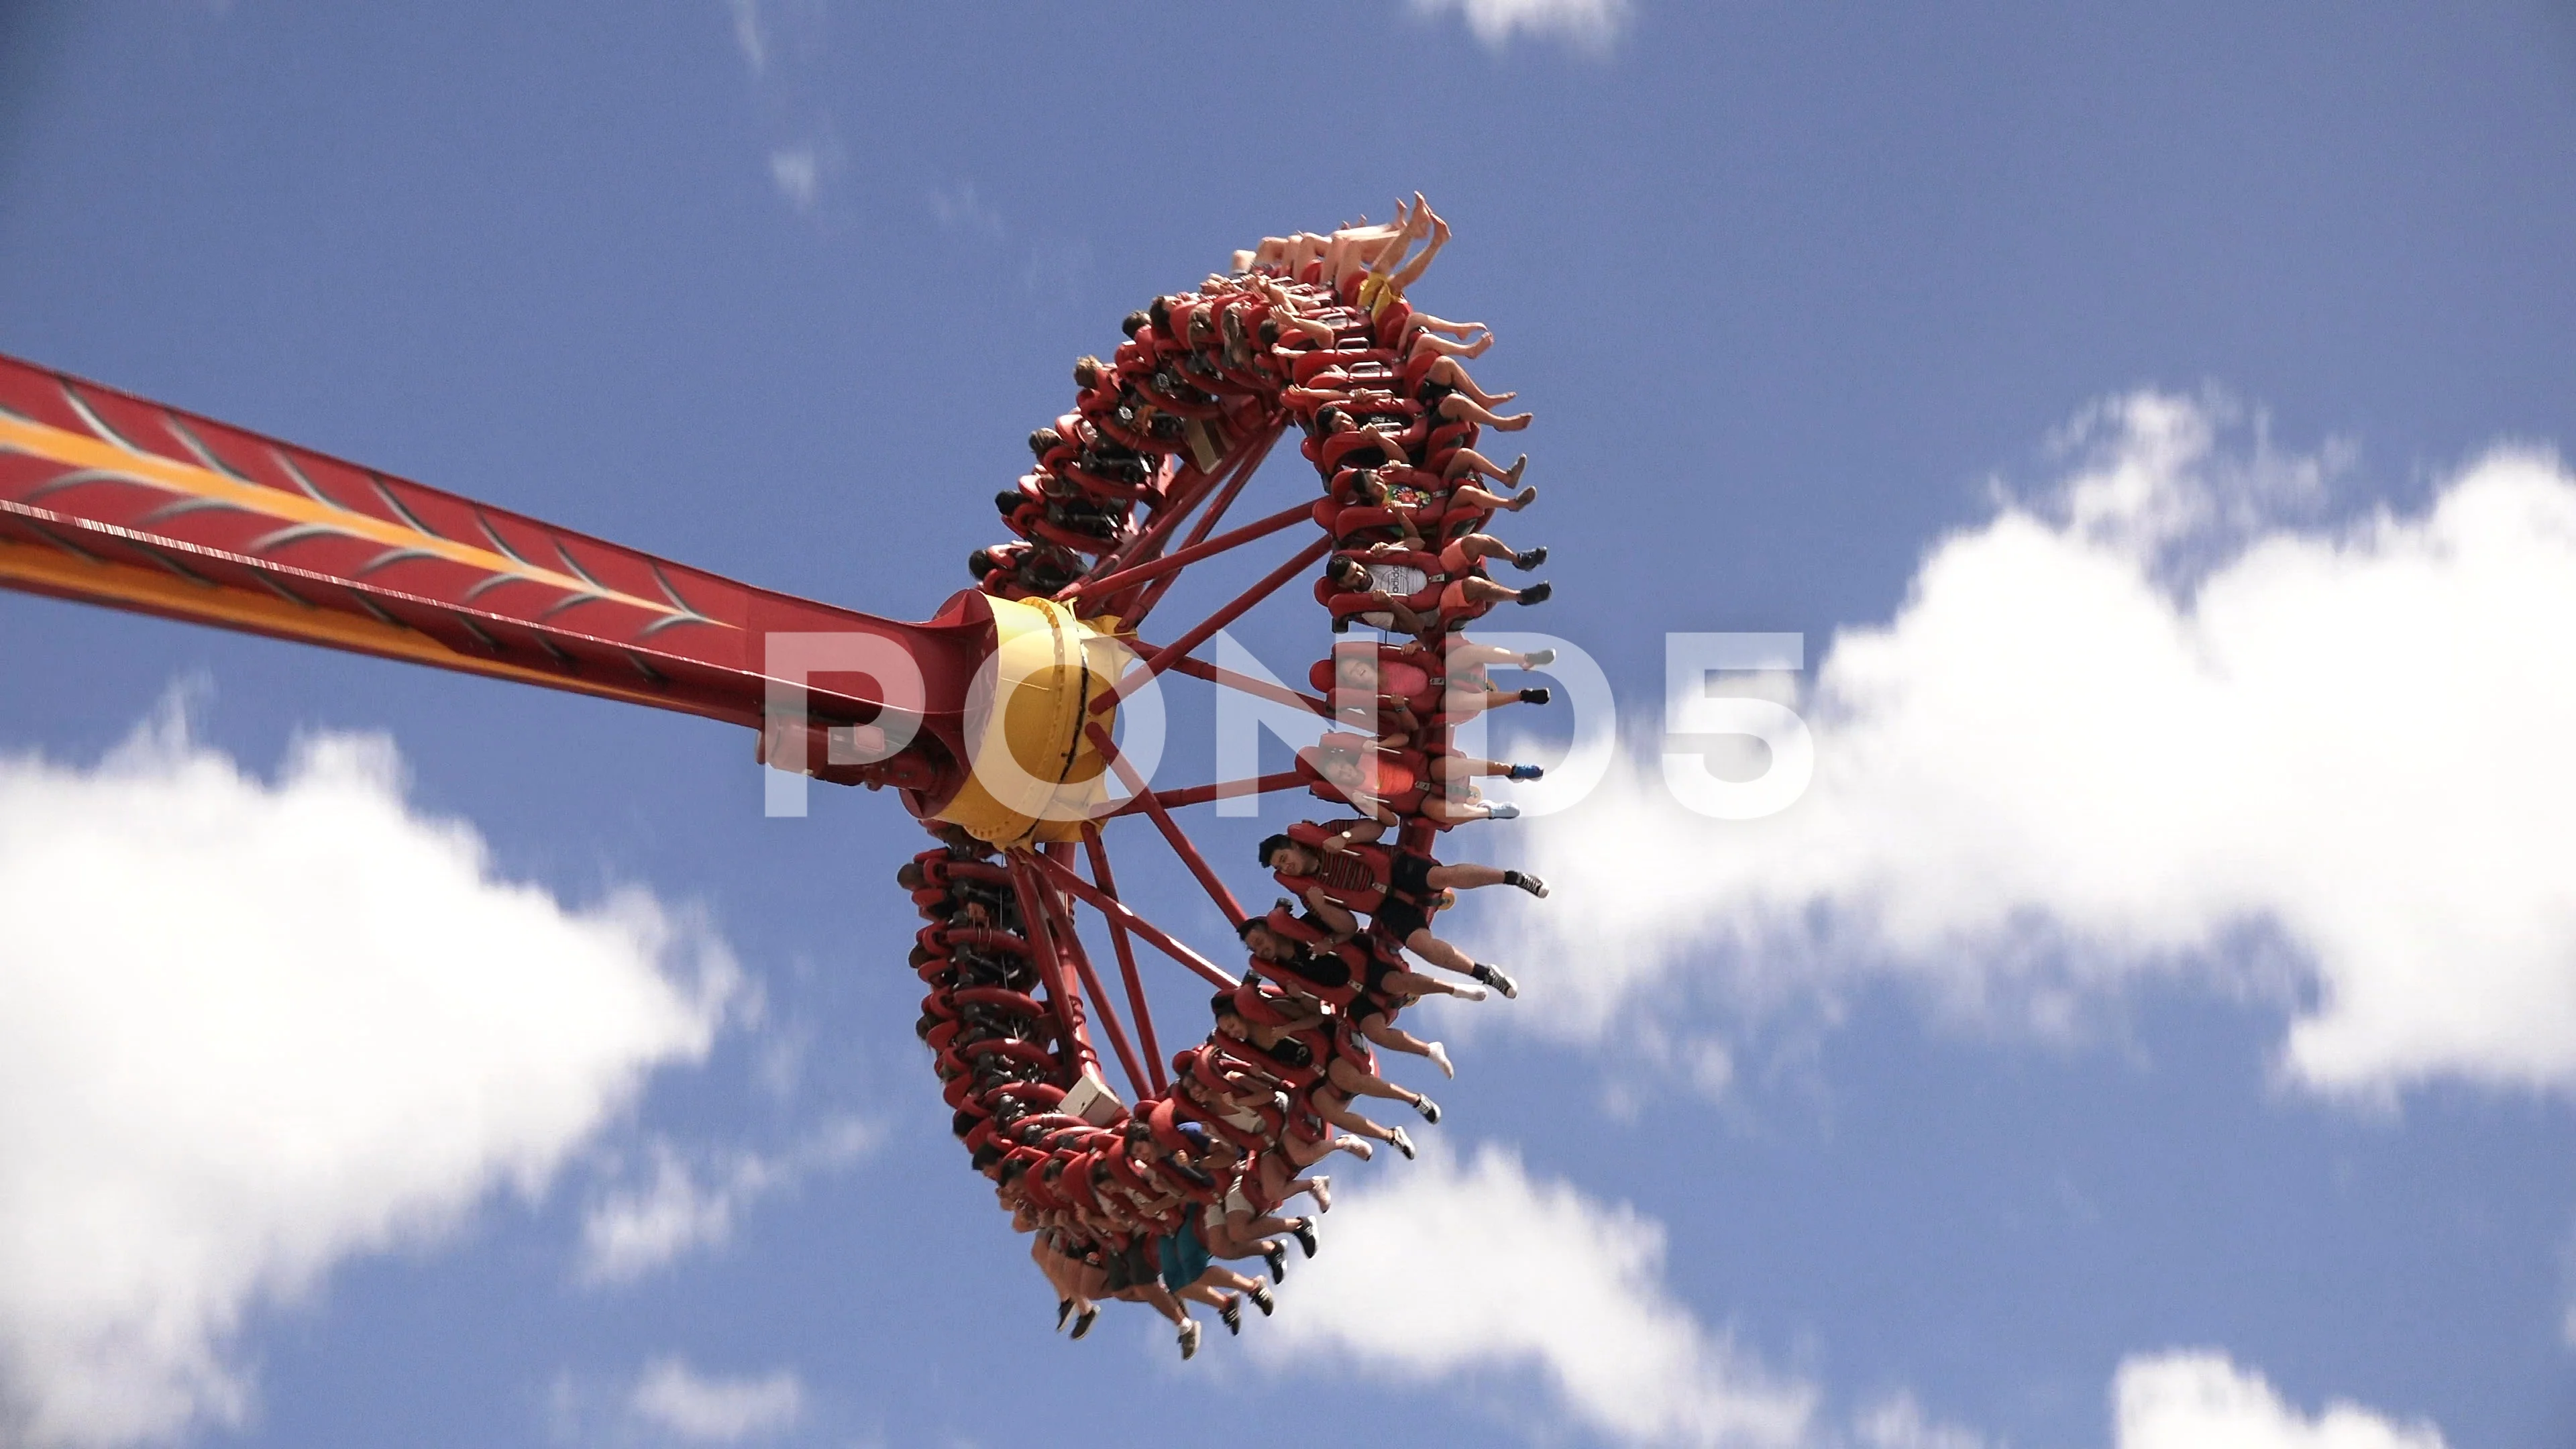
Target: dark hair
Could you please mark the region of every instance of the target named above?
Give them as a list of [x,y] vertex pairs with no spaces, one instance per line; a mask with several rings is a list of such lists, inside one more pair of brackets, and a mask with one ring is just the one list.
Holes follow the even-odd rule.
[[1258,339],[1265,344],[1275,344],[1281,335],[1281,329],[1278,321],[1265,319],[1257,330]]
[[991,1173],[995,1164],[1001,1161],[1002,1153],[988,1143],[976,1149],[970,1158],[970,1166],[979,1173]]
[[1215,1015],[1221,1018],[1230,1015],[1240,1016],[1233,990],[1215,992],[1211,999],[1211,1008]]
[[1145,312],[1149,321],[1154,328],[1169,335],[1169,303],[1167,298],[1158,296],[1149,305]]
[[908,965],[916,971],[933,960],[941,959],[926,947],[916,943],[908,955]]
[[1348,413],[1338,405],[1328,404],[1317,411],[1316,418],[1316,427],[1318,432],[1329,433],[1332,429],[1331,419],[1336,416],[1348,417]]
[[967,1136],[982,1119],[981,1115],[970,1109],[960,1109],[952,1116],[952,1135],[962,1139]]
[[1337,581],[1344,574],[1355,570],[1362,578],[1367,575],[1367,566],[1357,558],[1347,554],[1336,555],[1327,565],[1326,574],[1327,581]]
[[978,581],[992,571],[995,565],[989,549],[979,548],[970,553],[968,563],[970,572]]
[[1088,389],[1095,386],[1104,365],[1096,356],[1086,355],[1076,360],[1073,366],[1073,377],[1078,386]]
[[1042,457],[1048,452],[1062,444],[1063,436],[1051,427],[1042,427],[1032,431],[1028,436],[1027,443],[1033,454]]
[[1272,855],[1280,848],[1294,845],[1292,839],[1283,832],[1266,837],[1260,844],[1258,854],[1258,861],[1265,868],[1269,868]]
[[995,494],[995,504],[999,512],[1006,518],[1013,514],[1027,500],[1024,494],[1016,490],[1005,490]]
[[[1237,924],[1237,931],[1239,939],[1248,941],[1249,935],[1254,929],[1265,925],[1264,917],[1257,916],[1248,916]],[[1266,864],[1266,854],[1263,862]]]
[[923,889],[927,882],[921,864],[917,861],[907,861],[896,871],[896,882],[908,891]]
[[1004,1162],[999,1177],[1000,1185],[1007,1187],[1012,1185],[1025,1175],[1028,1167],[1028,1159],[1015,1157]]
[[1150,324],[1151,319],[1144,310],[1130,311],[1122,321],[1122,331],[1132,339],[1138,331]]

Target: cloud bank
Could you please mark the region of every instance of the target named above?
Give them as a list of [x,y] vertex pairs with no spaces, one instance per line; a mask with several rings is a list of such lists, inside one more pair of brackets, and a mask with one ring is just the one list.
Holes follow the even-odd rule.
[[1517,35],[1567,40],[1587,49],[1606,49],[1624,29],[1630,8],[1628,0],[1413,0],[1413,9],[1425,15],[1459,14],[1475,37],[1488,48],[1501,49]]
[[2336,1401],[2314,1416],[2304,1415],[2284,1400],[2260,1374],[2237,1368],[2226,1356],[2206,1350],[2133,1357],[2121,1365],[2112,1391],[2117,1449],[2445,1449],[2443,1435],[2430,1423],[2401,1424],[2354,1404]]
[[1526,966],[1538,1029],[1592,1037],[1697,993],[1746,1014],[1824,998],[1864,977],[1907,979],[1955,1008],[2051,1025],[2150,976],[2180,976],[2281,1003],[2292,1016],[2280,1059],[2290,1078],[2320,1092],[2382,1094],[2436,1077],[2563,1092],[2576,1078],[2576,879],[2563,870],[2565,821],[2576,817],[2576,478],[2551,454],[2498,449],[2442,482],[2419,512],[2377,511],[2339,530],[2302,530],[2268,521],[2321,489],[2334,461],[2236,446],[2222,405],[2148,393],[2100,406],[2061,439],[2070,470],[2059,486],[1931,547],[1895,619],[1835,635],[1801,707],[1816,736],[1815,780],[1799,804],[1762,822],[1717,822],[1683,811],[1663,785],[1657,745],[1630,749],[1589,803],[1531,826],[1530,862],[1558,889],[1505,959]]
[[628,1400],[629,1413],[675,1438],[697,1443],[730,1443],[775,1435],[794,1427],[804,1412],[804,1391],[800,1378],[785,1368],[760,1377],[703,1376],[678,1357],[658,1359],[645,1368]]
[[704,1057],[736,976],[719,942],[646,894],[629,891],[591,909],[570,910],[539,888],[498,879],[472,830],[409,809],[393,748],[383,739],[328,734],[303,741],[273,784],[190,740],[176,711],[88,770],[21,756],[0,764],[0,1084],[0,1441],[29,1445],[122,1443],[171,1435],[202,1419],[238,1425],[252,1406],[250,1375],[229,1357],[235,1334],[255,1307],[304,1295],[342,1258],[431,1240],[498,1187],[535,1195],[564,1158],[629,1101],[651,1068]]
[[1423,1383],[1483,1372],[1497,1385],[1537,1369],[1557,1410],[1575,1425],[1622,1443],[1709,1446],[1790,1446],[1805,1443],[1818,1400],[1815,1389],[1765,1368],[1663,1291],[1664,1229],[1626,1207],[1600,1205],[1562,1180],[1533,1179],[1514,1152],[1488,1145],[1463,1162],[1430,1147],[1419,1162],[1342,1194],[1323,1224],[1325,1251],[1294,1269],[1279,1315],[1251,1344],[1277,1368],[1291,1371],[1327,1355],[1373,1378]]

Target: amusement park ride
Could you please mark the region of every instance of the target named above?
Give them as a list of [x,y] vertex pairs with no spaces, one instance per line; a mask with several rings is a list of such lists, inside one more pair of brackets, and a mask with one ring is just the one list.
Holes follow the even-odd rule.
[[[1139,941],[1229,994],[1258,1028],[1346,1016],[1360,993],[1256,962],[1242,980],[1121,900],[1103,827],[1147,824],[1230,921],[1314,934],[1281,915],[1250,917],[1173,815],[1221,797],[1295,789],[1348,799],[1312,767],[1250,780],[1156,790],[1118,752],[1118,706],[1149,680],[1177,673],[1302,709],[1337,727],[1354,717],[1325,662],[1311,694],[1216,667],[1197,656],[1217,632],[1337,552],[1361,553],[1393,523],[1434,554],[1491,510],[1468,508],[1477,427],[1437,381],[1461,331],[1409,311],[1396,267],[1421,228],[1386,227],[1266,245],[1255,265],[1130,318],[1130,341],[1092,371],[1076,410],[1032,438],[1038,467],[998,503],[1023,542],[999,548],[983,587],[950,597],[926,623],[898,622],[746,585],[29,364],[0,356],[0,586],[707,717],[755,730],[761,761],[833,783],[888,787],[942,840],[906,876],[927,920],[911,959],[930,990],[922,1020],[960,1136],[1024,1221],[1078,1223],[1062,1287],[1140,1232],[1213,1233],[1229,1185],[1259,1223],[1306,1222],[1274,1217],[1297,1169],[1328,1151],[1349,1097],[1314,1101],[1302,1073],[1226,1041],[1165,1057],[1137,967]],[[1266,516],[1218,532],[1272,445],[1295,421],[1326,486]],[[1143,630],[1182,573],[1203,565],[1242,583],[1230,601],[1190,627],[1148,643]],[[1473,557],[1447,577],[1429,565],[1416,604],[1427,636],[1448,636],[1483,609],[1460,601],[1458,580],[1483,573]],[[1370,982],[1401,961],[1396,939],[1309,939],[1319,960],[1338,950]],[[1426,860],[1446,823],[1400,807],[1380,852]],[[1436,695],[1407,755],[1427,784],[1447,737]],[[1087,954],[1075,908],[1097,911],[1115,957],[1117,992]],[[1307,540],[1255,577],[1238,550],[1301,527]],[[1096,1024],[1124,1070],[1126,1098],[1108,1088],[1092,1048]],[[1351,491],[1362,471],[1399,484],[1395,500]],[[1400,787],[1354,802],[1381,819]],[[1285,1175],[1254,1171],[1264,1152],[1294,1159]],[[1275,1238],[1256,1249],[1284,1268]]]

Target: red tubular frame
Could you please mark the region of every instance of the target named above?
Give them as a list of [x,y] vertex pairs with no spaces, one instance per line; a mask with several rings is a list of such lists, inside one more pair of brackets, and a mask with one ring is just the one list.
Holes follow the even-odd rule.
[[1186,655],[1171,662],[1170,671],[1277,702],[1301,708],[1319,717],[1332,718],[1331,708],[1325,700],[1284,686],[1224,669]]
[[1150,799],[1164,808],[1178,808],[1206,803],[1219,799],[1250,797],[1299,787],[1308,781],[1304,774],[1294,770],[1257,777],[1175,789],[1144,792],[1110,812],[1109,818],[1147,808],[1145,802]]
[[[1128,1000],[1145,1055],[1149,1081],[1156,1096],[1166,1092],[1168,1085],[1156,1031],[1135,960],[1126,924],[1104,911]],[[1080,829],[1096,889],[1116,900],[1116,886],[1106,848],[1094,823],[1084,822]]]
[[[1069,956],[1088,996],[1094,1013],[1107,1031],[1111,1044],[1128,1080],[1130,1101],[1139,1100],[1147,1094],[1148,1078],[1140,1068],[1135,1051],[1087,955],[1069,909],[1060,915],[1054,909],[1053,892],[1042,893],[1041,902],[1050,912],[1046,923],[1050,936],[1061,926],[1063,955]],[[1044,850],[1050,859],[1071,848],[1067,843],[1049,843]]]
[[1043,886],[1031,869],[1038,859],[1016,850],[1007,857],[1024,929],[1038,955],[1039,967],[1054,1009],[1065,1032],[1065,1050],[1071,1055],[1073,1072],[1097,1071],[1097,1056],[1088,1039],[1079,992],[1067,978],[1054,935],[1052,918],[1045,908]]
[[1097,908],[1211,984],[1229,991],[1241,983],[1150,923],[1114,897],[1107,896],[1071,872],[1039,856],[1033,861],[1056,885]]
[[1253,586],[1154,655],[1142,661],[1141,672],[1130,672],[1112,689],[1093,701],[1091,708],[1095,713],[1106,713],[1149,679],[1158,675],[1223,628],[1331,551],[1335,542],[1328,536],[1316,539]]
[[1111,574],[1078,580],[1055,596],[1060,601],[1109,595],[1129,586],[1141,584],[1183,568],[1195,562],[1311,519],[1312,505],[1301,504],[1204,542],[1195,542],[1156,559],[1130,566]]
[[[1193,526],[1191,533],[1184,541],[1184,548],[1197,545],[1208,533],[1249,481],[1285,429],[1284,418],[1275,415],[1258,443],[1245,449],[1245,465],[1227,484]],[[1146,590],[1125,617],[1131,627],[1149,614],[1177,579],[1167,577]]]
[[1224,914],[1230,926],[1238,926],[1246,918],[1239,904],[1173,821],[1132,766],[1117,751],[1106,730],[1096,722],[1085,726],[1088,735],[1155,823],[1161,834]]

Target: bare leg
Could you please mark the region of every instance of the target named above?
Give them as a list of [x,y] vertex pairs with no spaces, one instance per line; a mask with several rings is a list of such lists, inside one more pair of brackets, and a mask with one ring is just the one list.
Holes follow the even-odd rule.
[[1417,930],[1407,937],[1404,945],[1427,963],[1460,975],[1473,977],[1475,962],[1453,945],[1433,935],[1427,928]]
[[1398,1101],[1417,1107],[1423,1099],[1420,1094],[1404,1089],[1360,1068],[1348,1059],[1336,1059],[1329,1070],[1329,1075],[1335,1087],[1344,1093],[1354,1097],[1362,1095]]
[[1495,427],[1498,431],[1511,432],[1525,429],[1534,418],[1534,413],[1524,412],[1507,416],[1497,414],[1462,393],[1453,393],[1440,399],[1439,416],[1454,421],[1465,421]]
[[1516,392],[1490,394],[1481,389],[1454,356],[1442,355],[1426,372],[1426,379],[1430,382],[1451,388],[1488,408],[1516,398]]
[[1473,477],[1489,478],[1516,488],[1527,464],[1525,455],[1507,469],[1499,467],[1472,448],[1460,448],[1443,471],[1444,478],[1451,480]]

